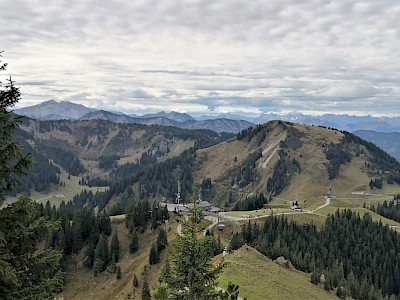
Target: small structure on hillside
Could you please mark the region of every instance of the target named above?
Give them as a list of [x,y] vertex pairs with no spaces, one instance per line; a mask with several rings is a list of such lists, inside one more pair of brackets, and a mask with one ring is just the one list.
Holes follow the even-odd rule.
[[[163,202],[161,203],[161,207],[165,207],[166,206],[169,212],[175,212],[179,214],[181,213],[186,214],[190,212],[191,211],[189,210],[194,208],[194,203],[183,204],[184,201],[182,201],[181,194],[181,188],[180,183],[178,180],[178,184],[176,196],[175,203],[171,203]],[[202,201],[201,196],[201,191],[200,191],[198,200],[196,200],[196,206],[206,212],[216,213],[220,212],[221,209],[217,207],[212,206],[210,202],[206,201]]]
[[[197,207],[199,207],[204,211],[210,212],[217,213],[220,211],[220,208],[212,206],[208,201],[200,201],[202,202],[197,202]],[[187,207],[192,209],[194,207],[194,203],[191,203],[187,204]]]
[[225,228],[225,224],[218,224],[217,227],[218,230],[223,231]]
[[302,211],[302,209],[298,204],[297,199],[296,201],[292,203],[291,209],[295,211]]
[[325,198],[330,199],[335,199],[336,197],[332,190],[331,184],[330,187],[328,191],[325,196]]

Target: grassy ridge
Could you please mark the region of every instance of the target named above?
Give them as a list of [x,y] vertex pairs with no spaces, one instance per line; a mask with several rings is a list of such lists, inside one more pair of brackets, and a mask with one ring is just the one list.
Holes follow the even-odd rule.
[[245,297],[250,300],[265,300],[269,299],[278,300],[338,299],[334,294],[327,292],[320,286],[313,285],[310,281],[310,275],[293,269],[288,269],[273,262],[254,249],[242,247],[242,248],[228,255],[225,259],[228,265],[219,278],[219,286],[226,288],[229,282],[232,282],[239,285],[240,289],[240,297]]

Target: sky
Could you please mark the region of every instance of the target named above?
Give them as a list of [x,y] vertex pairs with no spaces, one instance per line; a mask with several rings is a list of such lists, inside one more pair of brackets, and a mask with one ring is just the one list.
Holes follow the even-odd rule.
[[97,0],[54,0],[50,1],[28,0],[0,0],[0,49],[4,50],[2,61],[8,63],[7,71],[0,74],[1,80],[10,74],[21,90],[22,98],[16,108],[33,105],[47,100],[70,101],[91,107],[138,114],[162,111],[176,111],[194,114],[210,114],[235,113],[251,115],[271,112],[280,113],[299,112],[316,115],[325,113],[386,116],[400,115],[400,0],[366,1],[336,0],[330,1],[268,0],[168,0],[164,1],[150,0],[101,1]]

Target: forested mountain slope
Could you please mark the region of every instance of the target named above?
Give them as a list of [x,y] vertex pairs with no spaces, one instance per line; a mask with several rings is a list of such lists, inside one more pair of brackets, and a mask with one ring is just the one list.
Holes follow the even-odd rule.
[[60,180],[60,173],[65,172],[69,176],[82,176],[81,184],[108,186],[110,182],[108,175],[119,166],[123,168],[125,164],[148,165],[153,165],[168,159],[181,155],[185,150],[210,146],[234,136],[230,134],[218,134],[209,130],[186,130],[172,127],[154,126],[148,126],[136,124],[117,124],[102,120],[74,121],[61,120],[51,121],[39,121],[25,118],[23,123],[14,138],[22,143],[26,152],[31,152],[36,162],[32,172],[37,175],[26,179],[24,186],[19,187],[16,192],[34,190],[40,192],[48,190],[51,184],[63,184]]
[[323,127],[309,126],[280,121],[273,121],[243,131],[234,139],[198,151],[195,163],[195,181],[200,181],[206,178],[210,178],[212,183],[207,189],[206,194],[229,207],[236,201],[262,193],[267,200],[276,199],[283,201],[300,201],[302,205],[311,206],[320,201],[321,197],[325,195],[331,184],[334,191],[341,197],[351,196],[353,192],[364,191],[368,193],[373,193],[384,186],[400,183],[399,173],[400,165],[397,161],[375,145],[349,133]]

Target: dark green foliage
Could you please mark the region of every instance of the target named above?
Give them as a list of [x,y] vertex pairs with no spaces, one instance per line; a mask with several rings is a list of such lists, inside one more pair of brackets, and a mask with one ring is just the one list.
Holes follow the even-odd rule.
[[117,159],[118,160],[121,158],[117,155],[101,155],[103,156],[99,156],[98,160],[99,168],[106,170],[108,170],[116,168],[118,165]]
[[213,287],[214,286],[218,275],[221,270],[222,266],[212,267],[211,259],[213,256],[213,237],[207,236],[199,239],[198,234],[203,231],[200,226],[201,216],[197,207],[195,205],[190,218],[182,223],[182,235],[176,237],[170,249],[170,254],[172,261],[169,278],[167,283],[171,290],[171,299],[215,299],[216,292]]
[[340,165],[351,162],[351,157],[348,152],[344,150],[345,147],[344,142],[342,142],[338,144],[331,143],[325,152],[326,158],[329,162],[328,169],[329,180],[336,178],[339,174]]
[[0,295],[5,299],[32,299],[30,298],[42,299],[49,298],[57,292],[61,291],[63,284],[63,274],[60,269],[61,252],[56,250],[48,249],[41,251],[37,251],[39,243],[45,240],[50,232],[59,228],[57,223],[50,223],[43,218],[36,218],[35,213],[37,204],[31,200],[25,197],[21,197],[18,201],[0,210],[0,278]]
[[400,194],[397,194],[394,198],[393,200],[389,201],[389,202],[385,200],[382,204],[380,203],[375,207],[373,204],[369,209],[379,214],[380,215],[398,222],[400,222]]
[[90,269],[93,267],[94,260],[95,248],[93,244],[94,243],[89,243],[85,251],[85,256],[83,262],[83,266]]
[[166,207],[161,207],[158,203],[154,202],[151,208],[150,203],[146,200],[138,202],[138,203],[127,211],[126,218],[126,226],[131,232],[135,229],[139,230],[142,233],[150,222],[152,229],[156,229],[159,225],[164,223],[169,217],[168,211]]
[[137,277],[135,273],[134,275],[133,280],[133,287],[137,288],[139,286],[139,282]]
[[220,291],[218,298],[220,300],[237,300],[239,296],[239,286],[230,282],[229,281],[227,289],[224,291]]
[[[60,267],[62,255],[61,251],[50,249],[61,226],[58,222],[52,222],[38,214],[40,207],[33,201],[25,196],[20,197],[17,201],[2,208],[6,193],[12,191],[28,173],[29,169],[33,162],[30,155],[24,155],[20,144],[13,140],[13,136],[20,123],[21,119],[8,110],[20,100],[20,91],[13,83],[10,78],[5,86],[0,80],[0,295],[1,299],[51,299],[56,293],[61,291],[63,284],[63,274]],[[4,71],[7,65],[0,62],[0,71]],[[44,246],[47,239],[49,247]]]
[[139,161],[139,164],[142,165],[149,165],[156,164],[158,162],[157,157],[152,155],[150,151],[142,153],[142,155]]
[[311,283],[316,284],[318,284],[320,281],[320,274],[321,276],[320,272],[317,271],[317,270],[313,270],[315,271],[312,271],[311,276]]
[[118,280],[122,278],[122,274],[120,266],[117,266],[116,275],[116,279],[118,279]]
[[[6,110],[6,107],[0,107],[0,205],[2,205],[5,198],[5,193],[13,191],[17,185],[21,183],[23,176],[28,174],[28,169],[32,166],[33,162],[30,154],[24,155],[21,146],[13,140],[13,134],[22,120]],[[0,103],[6,102],[8,97],[17,97],[17,101],[19,98],[19,94],[14,96],[9,94],[17,93],[12,91],[10,87],[3,89],[0,81]]]
[[381,224],[372,221],[371,217],[367,214],[362,218],[350,209],[328,216],[325,226],[319,232],[313,224],[299,225],[292,221],[288,221],[285,217],[273,217],[267,218],[262,228],[256,225],[248,225],[243,227],[242,233],[244,241],[254,246],[260,251],[272,259],[282,256],[290,260],[297,269],[307,272],[313,271],[312,280],[317,283],[318,279],[317,274],[324,274],[326,280],[324,284],[325,289],[330,290],[342,286],[344,288],[338,293],[350,293],[354,299],[369,299],[364,293],[400,296],[400,275],[399,271],[400,261],[400,237],[396,232]]
[[212,187],[212,183],[211,178],[206,178],[202,180],[201,188],[203,190],[201,191],[206,190],[210,190]]
[[257,136],[258,138],[257,144],[260,145],[265,138],[266,134],[269,130],[269,128],[265,125],[257,125],[254,127],[250,127],[239,132],[236,137],[238,141],[243,140],[248,143],[253,139],[253,137]]
[[[110,185],[110,181],[104,178],[102,178],[98,176],[94,177],[91,177],[86,179],[85,184],[90,187],[96,186],[97,187],[106,187]],[[81,185],[83,185],[82,183]]]
[[41,152],[45,154],[47,158],[52,160],[58,165],[62,167],[70,174],[76,176],[86,171],[84,167],[77,156],[73,153],[65,150],[61,148],[48,145],[42,143],[40,148]]
[[159,252],[163,250],[167,247],[168,244],[167,235],[166,231],[162,228],[160,228],[159,231],[158,235],[157,242],[156,241],[157,248]]
[[[55,237],[54,244],[60,245],[61,248],[66,255],[73,253],[78,253],[83,247],[87,246],[85,253],[84,265],[89,268],[93,265],[93,251],[94,245],[97,245],[100,234],[109,235],[111,234],[111,226],[109,216],[100,213],[96,218],[92,210],[82,209],[75,212],[70,202],[66,205],[63,201],[57,211],[54,207],[50,211],[47,204],[43,210],[39,210],[38,215],[46,218],[50,220],[60,219],[62,222],[62,229],[63,235]],[[59,240],[62,237],[64,241]]]
[[156,244],[153,243],[153,244],[150,251],[149,256],[149,263],[150,265],[157,264],[160,260],[159,252]]
[[142,202],[138,202],[137,205],[132,208],[130,212],[129,210],[126,215],[126,227],[131,231],[134,229],[139,229],[142,233],[145,229],[147,224],[151,217],[150,206],[149,202],[146,200]]
[[158,300],[168,300],[170,297],[171,293],[167,283],[163,282],[158,282],[152,290],[151,293],[153,299]]
[[[193,163],[195,155],[195,149],[191,148],[178,156],[160,163],[145,166],[137,164],[129,163],[119,166],[110,174],[109,187],[105,192],[98,192],[94,194],[90,192],[74,197],[73,201],[76,208],[86,206],[90,208],[98,207],[101,211],[113,197],[121,197],[121,202],[122,210],[125,211],[127,201],[133,197],[132,185],[137,184],[139,192],[138,197],[141,199],[146,199],[150,197],[163,196],[174,200],[176,192],[176,183],[179,179],[181,183],[181,193],[183,200],[188,193],[192,193],[193,175]],[[84,185],[91,181],[83,177]],[[177,179],[176,174],[180,174]]]
[[[390,183],[396,183],[400,184],[400,163],[381,149],[372,143],[366,141],[346,131],[341,131],[344,135],[344,136],[340,143],[336,144],[331,143],[326,150],[326,157],[329,161],[328,168],[329,179],[335,179],[339,174],[340,165],[345,164],[351,161],[352,157],[357,156],[364,155],[369,162],[364,165],[368,167],[369,171],[375,172],[377,176],[379,172],[383,172],[384,176],[383,177]],[[375,185],[371,184],[371,188]]]
[[232,250],[236,250],[240,248],[244,243],[243,235],[238,233],[234,233],[231,238],[229,248]]
[[168,259],[164,265],[163,265],[160,276],[159,281],[160,282],[169,282],[170,280],[171,273],[169,260]]
[[110,250],[110,257],[113,258],[116,263],[119,261],[120,252],[120,248],[118,236],[118,231],[117,233],[116,229],[112,236]]
[[303,142],[301,139],[304,135],[305,134],[290,125],[290,126],[285,127],[287,128],[287,136],[284,142],[285,146],[295,150],[299,149],[303,144]]
[[261,209],[264,207],[264,204],[268,203],[268,199],[264,197],[263,193],[259,194],[261,195],[251,196],[253,197],[248,197],[245,199],[235,203],[234,207],[233,205],[233,210],[246,211]]
[[249,155],[245,162],[243,164],[238,170],[235,178],[234,178],[232,183],[234,184],[236,183],[239,188],[242,188],[253,182],[258,178],[258,174],[255,167],[256,167],[256,162],[262,157],[262,153],[261,150],[257,150]]
[[[24,192],[29,194],[31,190],[34,190],[40,192],[46,191],[50,186],[52,184],[59,184],[60,182],[59,174],[61,173],[60,168],[56,166],[42,153],[38,147],[32,147],[25,139],[21,139],[16,136],[15,140],[23,146],[23,155],[26,155],[30,154],[35,163],[30,169],[31,175],[21,177],[21,184],[17,185],[14,190],[7,193],[12,196],[16,196],[18,192],[19,193]],[[19,129],[18,132],[22,132]]]
[[105,270],[107,266],[110,261],[108,246],[107,240],[107,236],[101,234],[97,245],[95,251],[94,270],[95,274],[96,274]]
[[132,235],[130,246],[130,253],[135,253],[139,248],[138,236],[136,230],[133,230]]
[[289,162],[288,162],[286,153],[282,150],[279,150],[279,158],[276,164],[275,164],[272,176],[268,179],[267,184],[267,191],[271,193],[271,195],[275,196],[279,194],[289,182]]
[[143,284],[142,292],[142,296],[141,299],[144,300],[151,300],[150,290],[149,287],[148,282],[146,277],[144,277]]
[[375,180],[371,179],[369,183],[369,186],[372,190],[375,186],[378,189],[382,189],[383,185],[383,181],[382,178],[376,178]]

